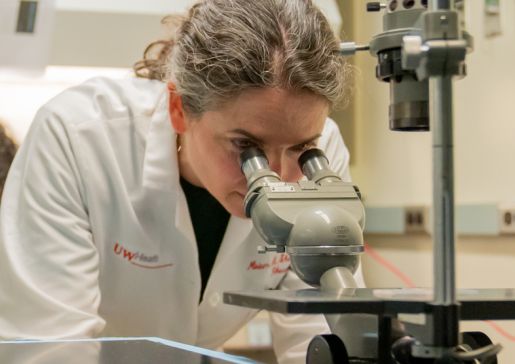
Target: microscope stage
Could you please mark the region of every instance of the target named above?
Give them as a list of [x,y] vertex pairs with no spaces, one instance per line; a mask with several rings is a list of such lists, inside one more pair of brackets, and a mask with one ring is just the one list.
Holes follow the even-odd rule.
[[[432,306],[432,290],[424,288],[405,288],[383,289],[361,288],[356,289],[348,288],[338,292],[326,292],[315,289],[307,289],[295,291],[285,291],[277,290],[228,292],[224,293],[224,303],[252,308],[261,309],[282,313],[328,314],[345,313],[363,313],[379,315],[395,316],[401,313],[430,313]],[[460,306],[460,316],[462,320],[484,320],[515,319],[515,289],[461,289],[456,292]]]

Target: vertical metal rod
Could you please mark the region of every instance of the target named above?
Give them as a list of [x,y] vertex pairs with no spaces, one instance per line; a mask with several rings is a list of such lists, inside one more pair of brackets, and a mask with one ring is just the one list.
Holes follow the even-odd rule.
[[455,243],[454,220],[454,191],[453,138],[452,86],[451,76],[436,76],[430,78],[430,115],[432,123],[433,139],[433,221],[434,227],[433,231],[434,249],[434,299],[436,304],[448,305],[456,303],[455,270]]

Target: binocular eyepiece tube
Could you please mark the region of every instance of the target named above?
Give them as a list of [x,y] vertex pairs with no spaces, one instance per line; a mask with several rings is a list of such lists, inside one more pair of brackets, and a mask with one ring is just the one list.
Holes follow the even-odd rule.
[[260,149],[255,147],[251,147],[244,150],[240,155],[240,163],[242,171],[248,180],[255,172],[263,170],[270,170],[268,160],[264,152]]
[[319,184],[322,180],[325,182],[341,181],[341,178],[338,176],[330,169],[328,160],[323,151],[316,148],[311,149],[307,150],[301,154],[298,160],[299,165],[303,173],[309,180]]
[[[310,180],[318,183],[321,180],[327,178],[337,180],[341,180],[335,173],[330,170],[328,160],[323,151],[317,148],[313,148],[307,150],[300,155],[298,159],[299,166],[306,177]],[[264,152],[260,149],[256,147],[246,148],[240,155],[241,168],[248,181],[253,176],[258,172],[270,171],[268,160]]]

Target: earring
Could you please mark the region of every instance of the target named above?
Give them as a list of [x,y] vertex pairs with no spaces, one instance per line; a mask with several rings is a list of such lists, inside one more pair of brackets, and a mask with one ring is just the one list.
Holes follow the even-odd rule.
[[181,135],[177,134],[176,139],[177,153],[179,153],[181,151],[182,147],[180,140],[180,136]]

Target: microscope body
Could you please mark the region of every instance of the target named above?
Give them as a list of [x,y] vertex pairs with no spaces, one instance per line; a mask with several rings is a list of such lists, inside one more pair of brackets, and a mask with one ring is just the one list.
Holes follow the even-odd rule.
[[247,201],[252,205],[250,216],[256,229],[268,244],[264,249],[288,253],[294,270],[304,282],[316,287],[320,286],[320,279],[325,272],[331,268],[343,265],[355,272],[359,263],[359,255],[363,250],[362,230],[364,222],[364,209],[352,184],[337,180],[319,184],[312,181],[300,181],[296,183],[270,182],[254,191],[249,192]]
[[[351,183],[342,181],[328,166],[328,161],[320,150],[313,149],[304,153],[299,159],[299,163],[307,179],[293,183],[281,181],[279,177],[269,169],[265,156],[257,150],[247,152],[242,157],[242,168],[247,178],[249,188],[245,200],[245,209],[247,216],[251,217],[255,228],[267,244],[261,248],[261,252],[273,251],[289,253],[292,270],[306,283],[323,291],[342,292],[358,288],[354,275],[360,264],[360,254],[364,251],[363,234],[365,216],[358,189]],[[366,314],[326,314],[325,316],[332,333],[348,345],[350,355],[362,358],[366,357],[374,358],[377,351],[377,317]]]
[[364,209],[359,196],[359,191],[350,183],[342,181],[328,166],[328,162],[322,151],[315,149],[305,152],[300,159],[301,168],[308,179],[292,183],[281,181],[278,175],[269,169],[266,157],[259,149],[245,151],[242,157],[242,167],[248,182],[248,192],[245,198],[245,211],[247,216],[252,218],[254,227],[268,245],[262,247],[262,252],[270,251],[287,252],[290,256],[292,267],[302,280],[312,286],[319,287],[324,273],[335,267],[346,267],[352,275],[357,269],[359,264],[359,255],[364,249],[363,243]]

